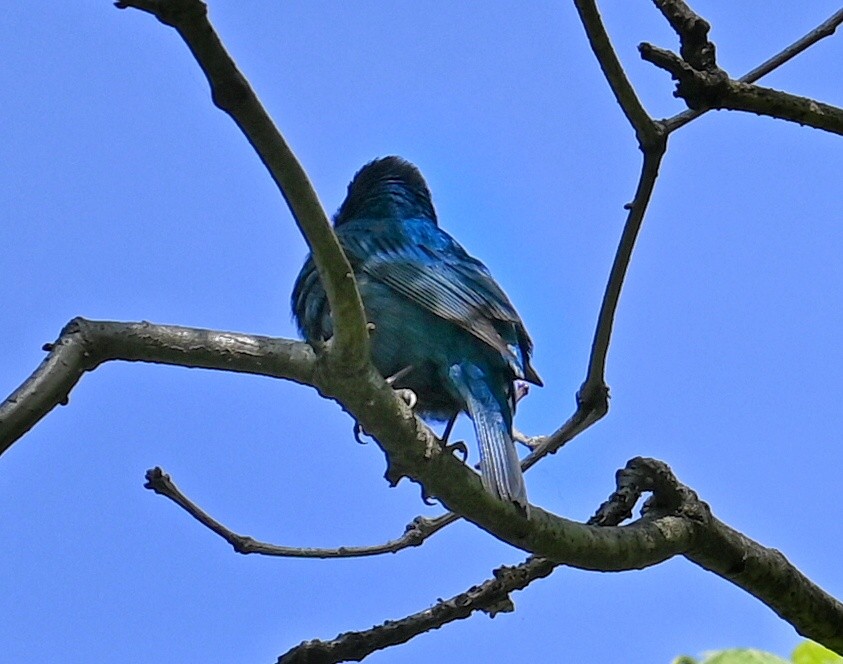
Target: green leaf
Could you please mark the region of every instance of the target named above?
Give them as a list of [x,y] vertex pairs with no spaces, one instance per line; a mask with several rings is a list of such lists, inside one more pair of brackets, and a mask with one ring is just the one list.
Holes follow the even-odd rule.
[[795,649],[792,656],[793,664],[843,664],[843,658],[819,644],[811,641],[805,641]]
[[700,664],[790,664],[789,662],[773,654],[754,649],[727,649],[729,650],[714,651],[705,653],[705,657]]

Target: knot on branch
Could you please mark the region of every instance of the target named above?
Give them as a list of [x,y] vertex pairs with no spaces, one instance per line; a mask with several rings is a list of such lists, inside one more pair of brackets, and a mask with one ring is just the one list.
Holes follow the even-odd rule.
[[597,383],[586,381],[582,385],[576,394],[576,398],[578,409],[585,411],[596,413],[600,413],[601,418],[607,412],[609,407],[610,391],[608,386],[602,382]]
[[711,64],[700,69],[692,63],[668,50],[659,48],[648,43],[639,44],[639,53],[643,59],[670,73],[673,79],[677,81],[677,86],[673,96],[683,99],[692,110],[705,110],[722,107],[722,98],[730,91],[731,79],[725,71],[716,66],[712,59]]
[[656,517],[668,515],[682,516],[698,521],[706,521],[710,516],[710,510],[707,504],[700,500],[695,492],[679,482],[667,464],[656,459],[637,457],[630,460],[625,467],[616,473],[616,489],[609,498],[588,521],[588,525],[614,526],[632,517],[632,510],[642,494],[648,492],[652,494],[642,507],[641,515]]
[[658,8],[679,37],[681,46],[680,51],[682,58],[696,70],[709,71],[716,69],[715,54],[715,45],[707,39],[711,24],[691,10],[682,0],[654,0]]

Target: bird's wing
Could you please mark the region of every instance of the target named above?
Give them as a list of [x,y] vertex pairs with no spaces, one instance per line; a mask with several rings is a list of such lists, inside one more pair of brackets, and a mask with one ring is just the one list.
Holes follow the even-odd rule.
[[406,237],[373,233],[351,233],[341,238],[344,248],[359,271],[388,286],[416,304],[462,328],[501,353],[519,377],[541,385],[541,381],[528,362],[532,344],[520,318],[508,298],[481,263],[467,254],[459,245],[436,228],[436,238],[425,237],[423,242],[410,242]]

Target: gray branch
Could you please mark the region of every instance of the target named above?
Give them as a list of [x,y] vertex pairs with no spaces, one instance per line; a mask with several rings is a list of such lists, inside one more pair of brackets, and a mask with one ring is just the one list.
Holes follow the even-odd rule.
[[[837,12],[817,28],[773,58],[739,80],[734,80],[716,64],[714,44],[708,40],[709,24],[681,0],[654,0],[680,38],[680,55],[645,42],[639,45],[639,52],[643,59],[668,72],[677,83],[674,95],[684,100],[692,113],[699,115],[708,110],[733,110],[754,113],[793,122],[843,136],[843,109],[819,101],[756,85],[751,83],[790,59],[816,41],[832,34],[843,21],[843,10]],[[678,128],[688,120],[678,117],[665,123],[672,129]]]
[[312,386],[316,361],[312,349],[304,342],[231,332],[152,324],[147,322],[131,323],[96,321],[75,318],[66,325],[55,342],[44,347],[48,354],[31,376],[0,405],[0,455],[56,406],[66,404],[71,390],[86,372],[92,371],[104,362],[116,360],[165,364],[187,367],[213,369],[283,378]]
[[405,532],[399,537],[382,544],[367,546],[344,546],[333,548],[293,547],[262,542],[234,532],[209,515],[179,490],[169,475],[157,467],[147,471],[145,487],[167,498],[185,510],[188,514],[229,543],[238,554],[255,554],[279,557],[318,558],[323,559],[334,558],[364,557],[397,552],[406,548],[421,545],[435,525],[435,521],[420,517],[415,519],[405,527]]
[[119,8],[135,8],[152,14],[161,22],[176,29],[189,48],[208,80],[214,104],[232,118],[255,150],[278,187],[312,252],[316,266],[325,289],[334,321],[335,336],[329,352],[334,360],[347,371],[359,370],[369,361],[366,319],[351,267],[344,253],[304,169],[264,108],[248,82],[229,55],[208,19],[206,5],[198,0],[127,0],[114,3]]
[[[634,458],[617,475],[615,491],[588,523],[599,526],[616,526],[631,517],[634,506],[645,492],[653,493],[642,511],[642,520],[672,515],[686,523],[687,527],[695,532],[694,541],[684,556],[697,564],[726,578],[760,599],[804,635],[839,651],[843,648],[843,605],[808,580],[776,550],[767,548],[739,534],[715,518],[707,505],[691,490],[679,482],[666,464],[652,459]],[[491,615],[515,610],[510,593],[526,588],[531,582],[550,575],[559,564],[537,556],[532,556],[520,565],[495,569],[492,578],[448,600],[440,600],[431,608],[366,630],[346,632],[329,641],[311,640],[294,647],[277,660],[278,664],[313,663],[329,664],[351,660],[358,661],[378,650],[403,643],[420,634],[481,611]]]
[[[335,318],[336,339],[320,354],[301,342],[234,333],[138,323],[71,321],[34,374],[0,406],[0,454],[57,405],[66,403],[70,391],[83,374],[110,360],[139,361],[242,372],[288,379],[317,388],[323,396],[338,401],[378,443],[388,459],[387,479],[396,484],[404,476],[423,485],[425,493],[501,540],[534,554],[515,574],[501,576],[399,623],[410,626],[403,635],[434,628],[477,610],[508,610],[508,593],[546,575],[558,564],[603,571],[641,569],[679,554],[733,582],[760,599],[807,636],[843,652],[843,607],[797,571],[781,554],[756,543],[713,518],[707,506],[655,461],[635,459],[622,475],[617,492],[590,524],[578,524],[532,506],[529,520],[513,506],[497,500],[484,491],[476,473],[441,448],[434,434],[395,395],[369,363],[365,317],[350,267],[304,171],[228,54],[208,21],[205,5],[197,0],[127,0],[115,4],[147,11],[178,31],[208,77],[214,103],[231,116],[250,141],[277,184],[314,255]],[[593,0],[575,0],[592,47],[623,111],[636,132],[645,161],[608,282],[592,348],[586,381],[578,394],[578,412],[525,461],[526,468],[601,418],[608,411],[608,391],[604,376],[612,325],[624,278],[657,175],[668,134],[682,124],[654,121],[645,111],[617,60]],[[653,60],[674,73],[701,108],[735,108],[774,115],[833,131],[840,129],[838,109],[781,93],[734,81],[716,67],[707,24],[679,0],[656,0],[682,41],[682,57],[651,47],[644,47]],[[626,526],[619,526],[642,491],[654,492],[642,518]],[[345,639],[392,640],[399,631],[390,624]],[[458,517],[446,514],[420,535],[421,539]],[[229,531],[206,515],[193,514],[220,535]],[[162,482],[163,473],[153,474],[149,483]]]

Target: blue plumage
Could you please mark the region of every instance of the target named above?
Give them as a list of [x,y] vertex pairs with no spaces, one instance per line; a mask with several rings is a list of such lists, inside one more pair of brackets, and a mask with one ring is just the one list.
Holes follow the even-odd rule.
[[[397,376],[394,387],[410,389],[417,395],[420,414],[434,419],[451,420],[464,411],[471,417],[478,438],[482,483],[491,494],[526,507],[526,492],[512,436],[512,421],[515,407],[514,381],[520,379],[541,385],[541,381],[529,362],[533,344],[512,304],[481,262],[467,254],[438,224],[427,185],[416,167],[394,155],[365,164],[349,184],[347,196],[334,218],[336,233],[354,271],[368,320],[374,326],[370,333],[372,360],[383,377]],[[292,296],[292,310],[300,331],[308,342],[315,345],[332,337],[332,324],[325,293],[312,260],[308,257],[297,279]]]

